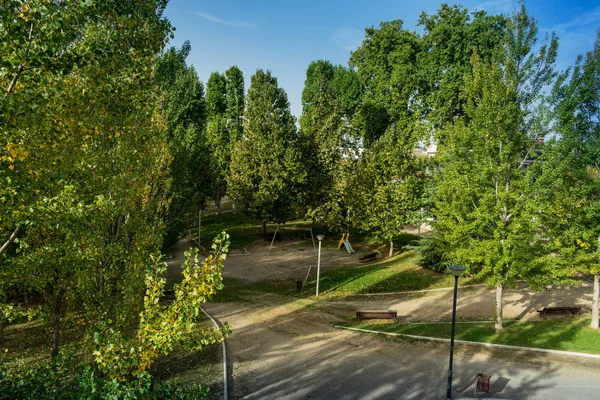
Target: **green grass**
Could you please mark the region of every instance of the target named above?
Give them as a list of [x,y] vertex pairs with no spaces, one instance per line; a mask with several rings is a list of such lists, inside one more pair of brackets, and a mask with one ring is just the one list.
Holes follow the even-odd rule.
[[273,293],[282,295],[293,296],[297,296],[295,281],[287,280],[270,280],[263,282],[258,282],[247,284],[245,284],[230,278],[224,278],[224,288],[216,293],[210,301],[222,303],[233,302],[253,302],[253,295],[257,292]]
[[[572,318],[566,317],[535,321],[505,321],[503,330],[496,332],[493,322],[485,323],[461,323],[456,325],[456,339],[479,342],[549,349],[593,353],[600,354],[600,332],[589,328],[590,320],[586,318]],[[450,338],[451,327],[450,323],[432,324],[367,324],[351,325],[354,327],[379,331],[440,338]]]
[[[390,260],[375,264],[341,267],[337,269],[322,272],[320,276],[319,290],[324,299],[336,299],[370,293],[383,293],[452,287],[454,280],[452,275],[438,273],[421,267],[417,264],[418,256],[412,251],[408,251]],[[312,273],[301,295],[296,292],[296,282],[292,280],[269,280],[262,282],[248,284],[225,278],[224,283],[224,289],[218,292],[212,300],[218,302],[249,301],[253,292],[259,292],[274,293],[287,296],[304,297],[314,296],[316,286],[316,278]],[[467,277],[460,280],[462,285],[480,283],[473,278]]]
[[[381,293],[433,289],[453,286],[454,280],[452,275],[440,273],[421,267],[417,264],[419,257],[414,251],[408,251],[392,259],[375,264],[353,266],[327,271],[321,274],[319,286],[321,293],[336,296],[349,296],[370,293]],[[469,277],[461,279],[461,285],[480,283]],[[306,290],[311,291],[316,285],[316,279],[312,278],[307,284]]]

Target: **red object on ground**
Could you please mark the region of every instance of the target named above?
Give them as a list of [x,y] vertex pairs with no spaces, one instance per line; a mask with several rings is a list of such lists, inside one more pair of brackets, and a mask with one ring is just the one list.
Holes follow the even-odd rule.
[[490,383],[490,375],[482,374],[484,373],[479,373],[477,376],[477,391],[482,392],[489,392]]

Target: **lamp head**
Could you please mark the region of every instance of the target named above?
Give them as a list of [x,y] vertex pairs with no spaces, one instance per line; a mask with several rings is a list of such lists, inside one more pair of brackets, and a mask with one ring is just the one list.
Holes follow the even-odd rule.
[[319,241],[322,241],[323,240],[325,236],[323,234],[320,234],[316,235],[316,236]]
[[464,273],[466,269],[464,266],[456,265],[451,265],[448,267],[454,276],[459,277]]

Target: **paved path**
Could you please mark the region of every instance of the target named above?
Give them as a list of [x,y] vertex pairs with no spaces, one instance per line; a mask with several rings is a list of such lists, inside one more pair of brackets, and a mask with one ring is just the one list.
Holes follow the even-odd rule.
[[[335,329],[331,325],[340,320],[339,316],[347,312],[346,305],[326,303],[327,309],[321,308],[324,304],[306,300],[292,300],[278,296],[264,294],[252,299],[253,303],[234,303],[208,304],[205,308],[219,319],[233,324],[233,333],[228,342],[228,352],[233,364],[232,398],[241,399],[442,399],[445,393],[448,356],[448,346],[444,344],[400,342],[380,337]],[[600,371],[600,361],[541,355],[527,352],[495,351],[466,346],[457,346],[454,371],[455,396],[472,397],[476,374],[482,372],[492,375],[493,392],[490,397],[521,399],[597,399],[600,388],[597,378]]]

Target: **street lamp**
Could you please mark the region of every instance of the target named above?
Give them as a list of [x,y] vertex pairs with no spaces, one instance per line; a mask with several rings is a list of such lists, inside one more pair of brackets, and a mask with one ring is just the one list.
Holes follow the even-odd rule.
[[452,316],[452,328],[451,335],[450,354],[448,375],[447,390],[447,400],[451,400],[452,383],[453,363],[454,340],[455,332],[455,325],[456,309],[457,297],[458,279],[466,269],[465,267],[457,265],[450,265],[449,268],[455,278],[454,289],[453,307]]
[[318,254],[317,273],[316,295],[317,298],[319,294],[319,282],[320,270],[321,250],[321,243],[325,236],[323,234],[319,234],[318,233],[317,238],[319,242]]

